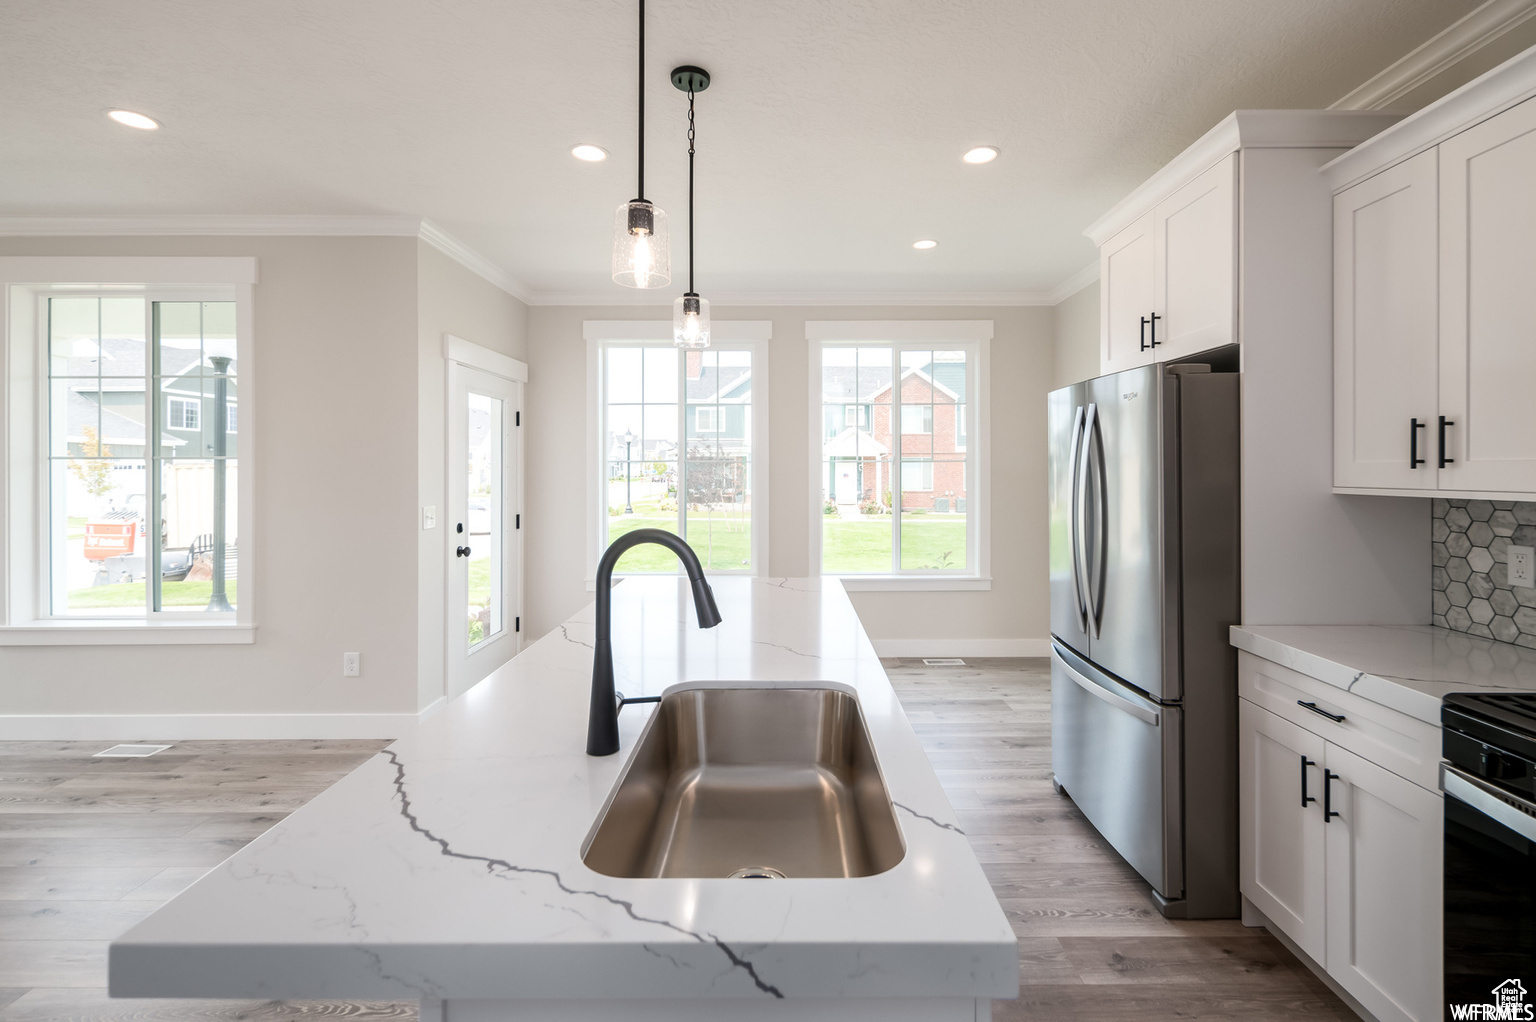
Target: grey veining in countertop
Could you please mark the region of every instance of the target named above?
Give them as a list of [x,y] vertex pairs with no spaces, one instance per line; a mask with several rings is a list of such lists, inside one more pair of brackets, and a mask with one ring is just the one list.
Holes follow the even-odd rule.
[[887,873],[852,879],[634,879],[603,876],[585,866],[580,851],[653,707],[629,706],[620,716],[621,752],[601,759],[584,755],[594,625],[591,605],[255,841],[112,944],[109,958],[114,996],[322,998],[991,998],[1015,996],[1019,963],[1015,938],[844,591],[836,580],[712,579],[724,623],[706,632],[695,627],[686,579],[630,578],[613,591],[616,687],[630,696],[660,693],[678,682],[801,686],[825,682],[857,693],[906,844],[906,857]]
[[1240,625],[1231,628],[1232,644],[1240,649],[1438,726],[1442,697],[1453,692],[1480,691],[1536,691],[1536,650],[1428,625]]

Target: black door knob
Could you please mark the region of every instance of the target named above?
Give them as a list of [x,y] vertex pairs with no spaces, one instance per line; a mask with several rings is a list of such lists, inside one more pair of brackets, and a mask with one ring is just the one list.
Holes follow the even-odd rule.
[[458,546],[456,552],[456,556],[461,557],[468,557],[471,553],[471,548],[467,546]]

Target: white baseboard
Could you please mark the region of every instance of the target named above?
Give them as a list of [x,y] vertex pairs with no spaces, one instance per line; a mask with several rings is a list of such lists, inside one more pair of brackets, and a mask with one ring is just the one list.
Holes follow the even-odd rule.
[[1049,638],[1035,639],[967,639],[934,638],[930,639],[872,639],[872,644],[880,657],[928,658],[951,657],[1001,658],[1006,657],[1049,657],[1051,646]]
[[394,739],[403,735],[423,717],[439,707],[435,702],[419,713],[302,714],[34,715],[0,714],[0,741],[56,741],[101,740],[105,741],[180,740]]

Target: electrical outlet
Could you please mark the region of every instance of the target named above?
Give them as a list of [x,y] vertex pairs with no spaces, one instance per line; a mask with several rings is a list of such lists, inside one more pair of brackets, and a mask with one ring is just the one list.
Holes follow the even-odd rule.
[[437,522],[437,510],[436,506],[424,506],[422,509],[422,527],[423,531],[435,529]]
[[1521,546],[1509,546],[1508,551],[1508,580],[1511,586],[1530,588],[1536,587],[1536,548]]
[[361,673],[361,654],[357,652],[344,653],[344,668],[343,673],[345,677],[358,677]]

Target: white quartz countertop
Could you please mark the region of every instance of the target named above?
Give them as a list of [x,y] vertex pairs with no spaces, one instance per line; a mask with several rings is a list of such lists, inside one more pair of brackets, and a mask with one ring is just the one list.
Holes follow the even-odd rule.
[[722,680],[772,684],[839,683],[856,690],[907,845],[902,863],[882,875],[850,879],[619,879],[586,869],[580,850],[654,706],[627,706],[620,716],[621,752],[602,759],[584,755],[595,608],[584,610],[221,865],[111,945],[110,983],[113,996],[367,999],[945,997],[1012,998],[1018,991],[1017,942],[842,587],[836,580],[712,578],[723,623],[708,632],[697,628],[685,579],[628,578],[612,591],[616,685],[625,695],[656,694],[680,682]]
[[1231,643],[1240,649],[1438,726],[1442,698],[1453,692],[1500,691],[1536,691],[1536,650],[1432,626],[1340,625],[1243,625],[1231,627]]

